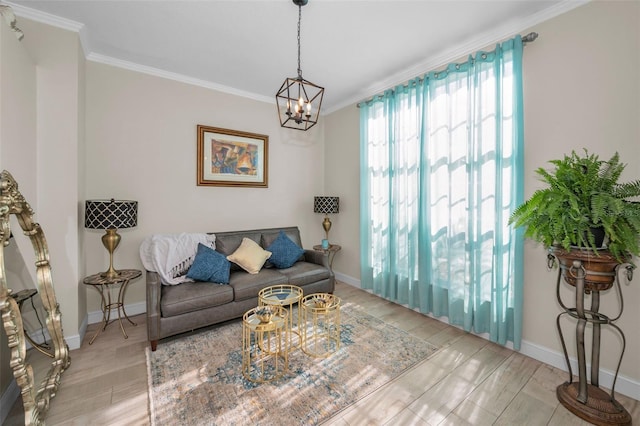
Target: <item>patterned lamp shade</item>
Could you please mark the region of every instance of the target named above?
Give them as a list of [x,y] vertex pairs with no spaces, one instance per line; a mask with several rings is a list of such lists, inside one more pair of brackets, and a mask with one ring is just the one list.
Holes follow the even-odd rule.
[[339,213],[339,197],[329,196],[314,196],[314,213],[334,214]]
[[129,228],[137,226],[137,201],[110,199],[112,200],[87,200],[85,203],[85,228],[94,229],[120,229]]

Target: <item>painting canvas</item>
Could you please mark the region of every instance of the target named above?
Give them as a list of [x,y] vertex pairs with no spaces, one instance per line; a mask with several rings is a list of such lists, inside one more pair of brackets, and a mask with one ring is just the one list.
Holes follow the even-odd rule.
[[235,186],[268,187],[268,136],[246,132],[199,125],[197,126],[198,140],[198,176],[197,185],[202,186]]

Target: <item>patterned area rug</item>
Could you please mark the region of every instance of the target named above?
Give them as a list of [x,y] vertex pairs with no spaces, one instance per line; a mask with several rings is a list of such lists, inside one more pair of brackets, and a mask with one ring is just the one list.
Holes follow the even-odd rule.
[[390,381],[409,368],[435,353],[435,346],[368,314],[354,304],[345,304],[341,310],[341,342],[339,350],[326,359],[311,358],[298,349],[290,355],[289,371],[281,378],[268,384],[256,384],[245,379],[241,373],[242,357],[241,352],[242,324],[239,320],[176,339],[161,341],[155,353],[146,348],[151,418],[153,425],[310,425],[322,422]]

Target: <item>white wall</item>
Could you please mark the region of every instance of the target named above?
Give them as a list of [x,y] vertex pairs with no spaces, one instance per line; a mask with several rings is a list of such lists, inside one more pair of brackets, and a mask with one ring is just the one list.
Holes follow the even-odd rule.
[[83,107],[84,87],[83,83],[84,61],[77,33],[36,23],[27,19],[19,19],[19,26],[25,34],[23,45],[36,64],[37,110],[37,132],[33,149],[34,161],[24,167],[23,171],[36,178],[37,198],[36,218],[42,227],[46,237],[50,255],[53,280],[62,315],[62,325],[70,348],[80,347],[79,330],[86,316],[85,304],[83,300],[85,290],[81,286],[84,265],[83,254],[79,249],[79,225],[78,192],[84,185],[84,177],[78,167],[78,153],[82,152],[83,138]]
[[[114,267],[119,268],[142,268],[138,252],[140,244],[146,236],[159,233],[222,231],[296,225],[300,227],[304,246],[309,247],[322,239],[321,218],[313,213],[313,196],[323,193],[323,130],[320,124],[307,132],[281,128],[278,123],[275,104],[268,104],[94,62],[87,62],[86,134],[87,142],[86,160],[87,176],[86,198],[130,199],[139,201],[139,218],[137,228],[119,230],[122,240],[114,256]],[[268,188],[220,187],[196,186],[196,128],[198,124],[269,135]],[[109,257],[100,240],[103,231],[85,230],[85,241],[88,274],[106,270]],[[131,282],[127,295],[127,304],[144,303],[144,279]],[[97,310],[99,299],[95,291],[88,292],[89,312]]]
[[[548,167],[547,161],[584,147],[606,160],[617,150],[628,165],[623,177],[624,181],[640,178],[640,42],[640,2],[592,2],[529,29],[523,29],[522,35],[534,30],[540,35],[537,41],[525,47],[524,59],[525,133],[525,196],[529,196],[540,186],[533,171],[540,166]],[[338,276],[349,281],[359,282],[359,225],[357,204],[359,199],[358,173],[359,113],[354,105],[328,115],[325,120],[326,142],[326,188],[339,194],[345,206],[333,221],[332,236],[344,246],[334,264]],[[543,247],[527,242],[525,246],[525,277],[523,351],[547,362],[564,365],[554,320],[560,311],[555,295],[556,270],[546,270],[546,253]],[[622,284],[626,309],[618,324],[627,335],[627,348],[620,371],[624,383],[618,382],[617,390],[638,393],[640,388],[640,333],[637,328],[640,323],[640,278],[638,272],[632,284]],[[610,377],[615,369],[620,346],[619,338],[607,330],[603,337],[601,366]],[[609,291],[602,295],[602,311],[611,315],[617,312],[615,296]],[[569,327],[565,330],[570,348],[574,347],[574,334]],[[565,287],[563,294],[570,296],[571,292]]]
[[[36,203],[36,176],[34,172],[36,159],[36,75],[35,66],[23,46],[9,28],[4,19],[0,17],[0,171],[5,170],[9,171],[19,184],[19,189],[25,198]],[[5,277],[10,288],[34,288],[35,267],[30,270],[31,275],[22,273],[21,268],[24,264],[20,256],[20,252],[13,248],[3,250],[8,253],[3,259],[5,266]],[[0,396],[3,396],[13,379],[13,371],[9,366],[10,354],[4,327],[0,327]],[[16,219],[12,218],[11,226],[17,236],[22,234]],[[25,238],[20,238],[25,253],[29,255],[32,251]],[[0,420],[7,412],[3,403],[0,412]],[[12,397],[17,396],[17,388],[14,387]],[[15,246],[17,238],[10,242]],[[20,266],[14,260],[20,260]]]
[[359,191],[360,185],[359,144],[359,109],[354,105],[325,117],[325,190],[328,195],[335,195],[340,197],[340,213],[332,216],[332,229],[330,235],[332,242],[340,244],[342,249],[334,258],[334,268],[340,279],[354,283],[353,277],[359,278],[360,274],[359,217],[360,205]]
[[[640,67],[640,2],[593,2],[532,28],[541,35],[539,40],[525,48],[524,59],[525,103],[525,193],[530,196],[541,185],[535,178],[534,170],[539,166],[548,167],[547,161],[583,147],[607,160],[617,151],[627,166],[621,181],[640,179],[640,83],[638,71]],[[523,339],[535,344],[560,351],[559,340],[555,331],[555,318],[560,309],[555,300],[555,283],[557,271],[546,271],[546,253],[542,247],[529,242],[525,246],[525,302]],[[618,324],[627,336],[627,347],[619,374],[640,383],[640,333],[637,328],[640,321],[640,279],[637,273],[633,282],[621,285],[626,309]],[[603,368],[614,372],[620,348],[619,339],[605,327],[601,355]],[[617,310],[617,300],[612,290],[602,293],[601,311],[613,317]],[[574,334],[568,326],[564,333],[569,336],[570,348],[574,347]],[[570,302],[572,293],[565,285],[563,294]]]

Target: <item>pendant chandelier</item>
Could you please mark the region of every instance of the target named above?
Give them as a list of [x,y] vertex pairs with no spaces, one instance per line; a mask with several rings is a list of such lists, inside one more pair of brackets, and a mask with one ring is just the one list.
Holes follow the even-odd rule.
[[300,32],[301,12],[302,6],[307,4],[309,0],[292,0],[294,4],[298,6],[299,10],[297,33],[298,57],[298,62],[297,77],[285,79],[276,96],[279,119],[282,127],[290,128],[305,131],[314,126],[318,120],[324,92],[325,89],[302,78],[302,74],[300,56]]

